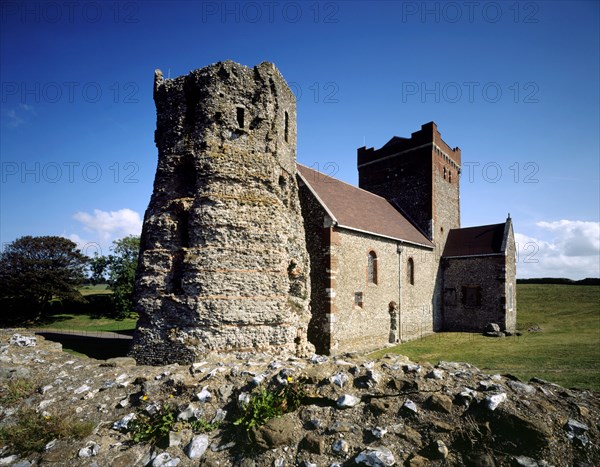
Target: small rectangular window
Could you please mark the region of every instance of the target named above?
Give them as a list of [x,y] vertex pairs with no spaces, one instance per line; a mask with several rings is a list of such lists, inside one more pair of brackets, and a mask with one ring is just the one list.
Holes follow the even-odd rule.
[[285,121],[284,134],[285,142],[287,143],[289,139],[289,116],[287,111],[286,110],[284,117],[285,115]]
[[244,108],[240,107],[237,107],[236,110],[236,116],[239,129],[240,128],[244,128]]
[[361,308],[363,308],[364,303],[363,300],[363,292],[355,292],[355,306],[357,306]]

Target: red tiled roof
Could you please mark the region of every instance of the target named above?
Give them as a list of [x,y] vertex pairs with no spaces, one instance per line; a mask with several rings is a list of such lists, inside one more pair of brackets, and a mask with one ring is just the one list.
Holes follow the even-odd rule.
[[443,253],[443,257],[458,256],[473,256],[505,253],[502,249],[506,223],[497,224],[465,228],[450,230]]
[[372,234],[432,247],[433,243],[421,233],[384,198],[326,175],[297,163],[297,169],[303,180],[317,197],[319,202],[330,212],[339,226]]

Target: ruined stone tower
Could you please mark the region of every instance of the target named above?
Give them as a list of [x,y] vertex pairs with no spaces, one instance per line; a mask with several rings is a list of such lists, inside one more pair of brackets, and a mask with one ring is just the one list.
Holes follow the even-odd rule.
[[296,178],[296,120],[295,97],[274,65],[266,61],[252,69],[229,61],[215,64],[174,79],[164,79],[160,70],[155,72],[154,96],[157,112],[155,139],[158,150],[158,163],[153,192],[144,220],[134,298],[140,316],[131,352],[138,362],[146,364],[185,363],[195,361],[208,351],[254,350],[303,353],[307,351],[306,330],[310,317],[308,301],[309,269]]

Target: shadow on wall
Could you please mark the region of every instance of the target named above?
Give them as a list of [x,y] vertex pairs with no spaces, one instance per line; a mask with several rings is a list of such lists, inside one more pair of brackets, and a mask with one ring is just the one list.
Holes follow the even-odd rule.
[[51,341],[61,343],[64,349],[71,350],[95,359],[104,360],[111,358],[127,356],[132,340],[130,336],[123,335],[123,338],[113,338],[79,335],[71,335],[63,333],[45,332],[36,332],[38,334]]

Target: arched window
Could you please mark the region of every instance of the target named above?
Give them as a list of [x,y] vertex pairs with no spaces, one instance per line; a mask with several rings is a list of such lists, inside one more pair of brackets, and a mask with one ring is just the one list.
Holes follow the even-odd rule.
[[378,284],[377,283],[377,257],[375,252],[374,251],[370,251],[368,255],[368,283]]
[[409,284],[414,285],[414,261],[412,257],[408,259],[407,266],[407,277]]

